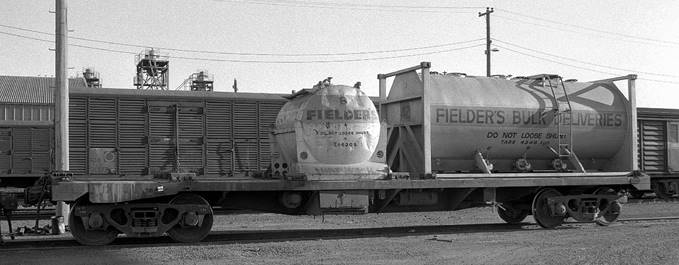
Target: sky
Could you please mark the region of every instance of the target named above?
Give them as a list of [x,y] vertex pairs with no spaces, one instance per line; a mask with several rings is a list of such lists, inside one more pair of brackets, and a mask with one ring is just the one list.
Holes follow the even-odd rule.
[[[632,74],[640,76],[636,83],[638,107],[679,108],[679,9],[679,1],[615,1],[611,0],[539,1],[520,0],[508,1],[428,1],[376,0],[360,1],[290,0],[268,1],[259,0],[131,1],[127,0],[107,1],[67,0],[69,36],[68,64],[70,76],[76,76],[86,67],[93,67],[99,72],[104,87],[131,88],[135,69],[134,57],[146,47],[153,48],[170,57],[169,89],[175,89],[192,73],[203,69],[214,75],[215,91],[232,91],[233,80],[237,78],[239,92],[286,93],[308,87],[329,76],[333,76],[333,83],[351,85],[360,80],[367,95],[378,96],[377,74],[390,72],[428,61],[432,63],[431,71],[462,72],[471,75],[486,75],[485,51],[486,20],[478,15],[488,7],[494,8],[491,18],[491,35],[493,39],[492,74],[523,76],[544,73],[558,74],[567,79],[590,81]],[[11,1],[0,0],[0,75],[54,76],[54,29],[54,1],[36,0]]]

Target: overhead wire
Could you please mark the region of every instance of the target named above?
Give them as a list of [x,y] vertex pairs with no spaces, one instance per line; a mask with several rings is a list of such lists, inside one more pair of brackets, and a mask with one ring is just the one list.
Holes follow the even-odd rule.
[[589,62],[567,57],[557,55],[533,49],[518,45],[505,41],[493,38],[492,40],[518,48],[554,57],[561,59],[567,60],[589,65],[621,71],[633,72],[641,74],[645,74],[649,75],[669,77],[679,78],[679,75],[664,74],[658,73],[640,71],[632,69],[620,68],[607,65],[598,64]]
[[[291,57],[314,56],[340,56],[390,53],[430,49],[476,42],[484,39],[480,39],[409,48],[371,51],[327,53],[265,53],[231,52],[183,49],[168,47],[156,47],[163,50],[194,53],[247,56],[272,56]],[[305,1],[282,1],[274,2],[251,0],[220,0],[225,2],[253,4],[332,8],[345,8],[354,9],[358,8],[405,9],[420,11],[430,11],[434,9],[458,10],[463,9],[478,9],[484,7],[462,6],[412,6],[353,4]],[[189,60],[255,63],[282,63],[287,64],[365,61],[409,57],[441,53],[483,46],[483,44],[411,54],[363,58],[324,60],[298,60],[294,61],[284,60],[253,60],[233,59],[203,58],[180,56],[174,56],[170,58]],[[626,41],[632,41],[647,44],[679,45],[678,42],[648,38],[601,30],[524,14],[501,8],[495,8],[495,10],[502,11],[513,15],[550,23],[627,38]],[[494,39],[495,41],[518,48],[565,60],[613,70],[635,72],[650,75],[669,77],[679,77],[674,75],[644,72],[598,64],[552,54],[525,47],[500,40]],[[498,45],[494,45],[515,53],[572,67],[605,74],[616,75],[612,73],[584,67],[568,64],[554,60],[533,55]],[[70,38],[84,41],[139,48],[149,48],[149,45],[132,44],[71,36]],[[515,19],[496,14],[495,17],[523,23],[577,33],[581,32]],[[133,52],[76,44],[69,44],[75,47],[127,54],[138,54]],[[23,31],[54,36],[54,34],[35,30],[6,25],[0,25],[2,27]],[[53,41],[5,32],[0,32],[2,34],[29,39],[49,42]],[[671,81],[644,79],[651,81],[676,83]]]
[[390,59],[411,57],[434,54],[450,52],[460,50],[470,49],[472,48],[485,46],[485,44],[476,44],[476,45],[440,50],[412,54],[400,55],[377,57],[362,58],[346,59],[324,60],[291,61],[269,61],[247,60],[220,59],[208,58],[194,58],[174,56],[170,56],[170,58],[193,60],[225,62],[253,63],[261,63],[284,64],[299,64],[322,63],[356,62],[359,61],[369,61]]
[[[323,5],[334,6],[357,7],[364,7],[387,8],[394,8],[417,9],[474,9],[485,8],[482,6],[425,6],[403,5],[395,5],[391,4],[387,5],[365,4],[355,3],[327,2],[309,1],[287,0],[279,0],[278,2],[298,3]],[[252,1],[257,1],[255,0],[249,0]],[[259,2],[264,2],[263,0]],[[235,1],[231,0],[229,1]]]
[[516,22],[540,27],[547,28],[558,31],[567,32],[577,34],[585,34],[596,37],[617,40],[633,43],[648,45],[653,45],[667,47],[674,47],[675,45],[659,43],[654,42],[631,39],[609,35],[602,35],[595,32],[584,32],[560,27],[542,24],[526,21],[505,16],[498,14],[494,14],[493,18],[498,18],[512,22]]
[[[116,45],[128,47],[145,48],[153,47],[162,50],[195,53],[212,54],[227,55],[250,56],[272,56],[291,57],[314,56],[334,56],[357,55],[388,53],[430,49],[469,43],[484,40],[484,38],[480,38],[466,41],[454,42],[418,47],[414,47],[398,49],[380,50],[372,51],[350,52],[324,53],[260,53],[238,52],[211,51],[205,50],[184,49],[168,47],[163,47],[135,44],[125,43],[79,37],[73,36],[69,36],[69,38],[74,39],[92,42]],[[17,30],[53,36],[56,34],[18,27],[0,24],[0,27],[3,27]]]
[[[208,58],[204,58],[180,56],[169,56],[169,58],[188,60],[223,62],[248,63],[258,63],[281,64],[298,64],[321,63],[329,63],[348,62],[365,61],[380,60],[400,58],[420,56],[454,51],[467,49],[484,46],[486,44],[477,44],[475,45],[439,50],[418,53],[399,55],[377,57],[359,58],[343,59],[321,60],[303,60],[305,61],[297,60],[293,61],[277,60],[253,60],[231,59]],[[71,46],[89,49],[126,54],[138,54],[133,52],[89,46],[77,44],[68,44]],[[49,40],[0,31],[1,34],[22,38],[47,42],[53,42],[53,40]]]
[[570,27],[577,28],[594,32],[612,35],[633,39],[642,40],[651,42],[662,43],[676,46],[679,45],[679,42],[652,38],[638,36],[616,32],[608,31],[589,27],[552,20],[542,17],[538,17],[517,12],[502,8],[495,8],[496,11],[502,11],[514,15],[551,23]]
[[414,12],[421,13],[474,13],[467,11],[456,11],[454,10],[475,9],[483,8],[485,7],[467,6],[417,6],[395,5],[374,5],[366,4],[323,2],[301,1],[269,1],[247,0],[214,0],[220,2],[224,2],[259,5],[275,6],[298,7],[348,10],[369,11],[398,12],[406,12],[410,13]]
[[[551,59],[538,56],[528,53],[512,49],[508,47],[500,45],[493,44],[493,46],[515,53],[520,54],[525,56],[542,60],[551,62],[557,64],[588,71],[594,72],[611,75],[612,76],[617,76],[622,74],[616,73],[603,71],[591,68],[565,63],[564,62]],[[675,84],[679,84],[679,82],[664,80],[652,79],[640,77],[636,79],[642,80],[662,83]]]

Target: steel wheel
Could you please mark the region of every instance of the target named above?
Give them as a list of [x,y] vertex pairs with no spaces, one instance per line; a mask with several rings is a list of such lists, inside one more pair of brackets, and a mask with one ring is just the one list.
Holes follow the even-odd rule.
[[534,218],[539,225],[544,228],[553,228],[558,226],[562,224],[566,216],[552,216],[551,211],[547,202],[547,199],[553,197],[561,196],[562,194],[556,190],[551,188],[547,188],[538,192],[535,197],[532,204],[532,213]]
[[85,226],[81,217],[74,214],[78,203],[76,203],[71,209],[68,222],[70,230],[72,235],[80,244],[93,246],[98,245],[106,245],[112,243],[116,238],[119,233],[119,231],[111,226],[109,226],[107,230],[87,230]]
[[[622,206],[617,200],[613,201],[608,201],[599,205],[599,211],[607,210],[606,212],[596,218],[595,221],[598,225],[606,226],[614,222],[618,219]],[[593,194],[600,195],[617,195],[617,193],[614,189],[606,187],[602,187],[597,189]]]
[[[187,243],[198,242],[205,238],[210,232],[213,222],[213,213],[210,207],[210,212],[202,216],[203,217],[197,216],[195,212],[188,212],[179,217],[180,219],[179,223],[166,232],[175,241]],[[209,203],[202,197],[196,194],[187,193],[178,195],[170,202],[171,205],[192,204],[201,204],[209,206]],[[197,224],[193,225],[186,224],[190,218],[198,218]]]
[[673,194],[669,193],[669,192],[665,183],[660,182],[658,183],[654,183],[651,185],[652,189],[656,195],[658,197],[659,197],[664,200],[669,200],[672,198]]
[[504,203],[506,204],[502,204],[502,207],[498,206],[497,210],[499,217],[507,223],[512,224],[517,224],[523,221],[527,217],[529,213],[529,209],[519,209],[508,203]]

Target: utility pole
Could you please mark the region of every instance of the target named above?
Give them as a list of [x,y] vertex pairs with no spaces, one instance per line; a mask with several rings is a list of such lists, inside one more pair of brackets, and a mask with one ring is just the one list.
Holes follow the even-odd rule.
[[491,53],[492,51],[490,47],[491,43],[490,34],[490,14],[494,12],[493,8],[486,7],[486,12],[483,13],[479,12],[479,17],[485,16],[486,18],[486,48],[485,52],[486,56],[486,63],[487,77],[491,77]]
[[[69,91],[67,73],[67,31],[67,5],[66,0],[56,0],[55,21],[56,32],[55,59],[55,82],[56,88],[54,92],[55,106],[54,124],[55,136],[55,161],[56,171],[65,172],[69,170]],[[55,216],[52,222],[53,227],[56,225],[52,232],[60,234],[65,232],[64,223],[68,221],[69,209],[65,202],[61,201],[57,203]]]

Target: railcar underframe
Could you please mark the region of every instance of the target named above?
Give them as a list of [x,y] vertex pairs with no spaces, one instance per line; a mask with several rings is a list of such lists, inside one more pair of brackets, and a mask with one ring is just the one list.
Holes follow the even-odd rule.
[[[170,179],[155,179],[143,181],[122,181],[118,179],[103,180],[99,177],[90,180],[85,176],[78,176],[76,180],[66,178],[56,179],[52,187],[52,199],[71,202],[73,207],[69,222],[74,235],[81,243],[93,245],[110,243],[119,232],[138,237],[159,236],[166,232],[177,241],[194,242],[203,239],[210,230],[212,223],[212,207],[219,206],[234,209],[248,209],[289,214],[351,214],[364,213],[455,210],[483,205],[496,205],[501,218],[510,223],[520,222],[528,215],[543,216],[538,223],[545,227],[553,227],[561,224],[566,215],[582,220],[614,221],[620,211],[618,200],[620,191],[635,189],[645,190],[650,188],[650,178],[646,175],[627,172],[567,173],[557,173],[439,174],[427,179],[411,179],[407,173],[395,174],[388,180],[346,181],[310,181],[301,179],[211,178],[197,178],[191,174],[182,173],[170,175]],[[551,196],[549,206],[535,205],[536,198],[547,193]],[[615,215],[610,218],[602,218],[608,215]]]

